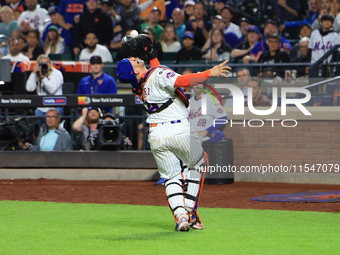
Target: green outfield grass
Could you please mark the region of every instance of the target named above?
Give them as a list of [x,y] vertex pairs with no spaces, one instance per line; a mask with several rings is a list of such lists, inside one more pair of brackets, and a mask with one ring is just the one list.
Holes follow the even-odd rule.
[[32,254],[36,255],[65,254],[169,254],[292,254],[340,254],[340,215],[331,213],[260,210],[253,210],[200,208],[200,215],[206,227],[203,231],[195,230],[180,233],[174,231],[174,221],[168,207],[101,204],[82,204],[38,202],[0,201],[0,254],[11,255]]

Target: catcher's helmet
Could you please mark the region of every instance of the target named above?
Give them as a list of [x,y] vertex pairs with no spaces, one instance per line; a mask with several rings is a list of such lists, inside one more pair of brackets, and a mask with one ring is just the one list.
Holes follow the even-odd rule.
[[133,88],[137,89],[139,85],[138,82],[138,81],[134,73],[134,70],[130,62],[127,58],[125,58],[118,63],[116,71],[117,76],[119,80],[123,83],[130,83],[133,87]]

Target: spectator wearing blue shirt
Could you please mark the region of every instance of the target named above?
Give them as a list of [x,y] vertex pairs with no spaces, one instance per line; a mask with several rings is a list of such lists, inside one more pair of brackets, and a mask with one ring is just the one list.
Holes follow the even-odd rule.
[[25,150],[29,149],[33,151],[63,151],[72,150],[73,148],[70,134],[63,128],[60,125],[61,116],[58,110],[54,108],[50,108],[46,114],[46,125],[43,125],[41,128],[38,136],[35,145],[30,144],[27,142],[20,147]]
[[[92,56],[90,59],[90,65],[91,75],[84,77],[79,83],[77,91],[77,94],[117,94],[118,87],[114,78],[104,72],[103,71],[104,65],[100,56]],[[109,110],[112,112],[112,109]]]
[[319,15],[319,11],[318,7],[317,2],[316,0],[309,0],[309,1],[308,5],[310,6],[310,10],[306,11],[306,18],[302,20],[290,21],[286,21],[284,24],[280,25],[280,29],[281,31],[285,28],[289,29],[290,28],[300,27],[304,24],[308,24],[311,26],[318,17]]
[[296,18],[298,18],[298,15],[300,11],[300,1],[292,0],[271,0],[272,4],[273,10],[277,19],[284,22],[285,21],[292,21]]
[[104,65],[100,56],[92,56],[90,59],[90,69],[92,74],[83,78],[80,82],[78,86],[77,94],[116,94],[118,89],[117,85],[114,79],[110,75],[106,74],[103,70]]
[[[64,29],[65,34],[61,34],[65,41],[65,51],[66,53],[70,53],[74,52],[72,50],[74,46],[73,37],[73,27],[77,19],[79,22],[79,15],[84,12],[85,9],[86,11],[86,0],[61,0],[60,4],[59,15],[60,13],[59,23]],[[79,52],[75,54],[76,56]]]
[[185,0],[171,0],[169,4],[166,7],[166,16],[169,20],[171,18],[173,10],[176,8],[182,9],[184,8]]
[[183,44],[183,39],[182,39],[185,32],[186,27],[184,23],[184,13],[181,9],[177,8],[175,8],[172,13],[172,16],[173,24],[175,28],[177,34],[180,41],[181,45]]

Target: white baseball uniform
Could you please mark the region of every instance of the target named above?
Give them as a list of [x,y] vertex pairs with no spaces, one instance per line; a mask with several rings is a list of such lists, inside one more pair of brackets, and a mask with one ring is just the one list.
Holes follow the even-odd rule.
[[182,100],[175,93],[176,87],[174,87],[175,82],[179,75],[170,69],[163,67],[157,67],[151,71],[143,88],[145,106],[149,109],[154,109],[159,107],[170,99],[175,99],[167,108],[160,112],[149,114],[147,122],[151,124],[149,138],[150,145],[161,175],[165,179],[170,179],[182,172],[181,171],[180,160],[194,166],[199,162],[203,155],[203,151],[196,134],[190,130],[190,125],[188,119],[188,110]]
[[[226,118],[226,114],[221,105],[219,101],[215,97],[215,103],[211,96],[207,94],[203,94],[199,100],[194,95],[190,100],[189,121],[193,130],[198,131],[208,130],[208,134],[214,130],[219,128],[214,128],[214,120],[222,118]],[[203,99],[206,100],[207,106],[206,105],[207,113],[206,115],[202,115],[202,103]],[[205,141],[209,139],[209,135],[204,137],[200,137],[201,141]]]
[[193,209],[197,200],[191,198],[196,197],[199,191],[199,185],[200,175],[192,169],[192,176],[187,177],[189,181],[187,194],[192,197],[183,199],[183,189],[181,180],[183,180],[181,161],[192,167],[197,165],[201,165],[204,161],[203,149],[199,140],[198,134],[190,129],[190,124],[188,120],[188,110],[184,102],[176,93],[175,83],[179,75],[172,70],[161,66],[150,68],[144,77],[145,81],[141,88],[143,93],[142,99],[146,108],[150,111],[156,111],[169,101],[170,98],[174,101],[161,111],[149,114],[147,121],[150,125],[149,137],[148,140],[160,173],[161,177],[168,181],[164,184],[169,204],[175,216],[188,212],[184,207]]
[[[319,30],[314,30],[311,35],[311,36],[308,48],[312,50],[312,56],[311,63],[315,62],[328,52],[332,47],[339,43],[338,41],[338,37],[339,37],[338,33],[331,31],[323,36],[321,34]],[[328,57],[328,62],[331,60],[332,56]]]

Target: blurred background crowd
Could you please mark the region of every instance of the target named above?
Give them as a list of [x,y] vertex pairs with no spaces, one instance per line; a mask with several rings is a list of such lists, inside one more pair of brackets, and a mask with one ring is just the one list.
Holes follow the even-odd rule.
[[[13,60],[36,60],[39,55],[44,53],[55,58],[57,54],[63,54],[59,60],[73,60],[88,61],[93,55],[100,55],[104,62],[119,61],[125,54],[119,54],[121,47],[121,39],[133,30],[149,35],[153,41],[160,60],[173,60],[177,62],[201,60],[212,61],[221,61],[229,58],[232,63],[267,63],[314,62],[338,42],[340,29],[339,0],[216,0],[212,1],[174,0],[168,1],[158,0],[80,0],[43,1],[31,0],[2,0],[0,12],[1,56]],[[256,74],[258,76],[266,76],[283,75],[282,72],[273,72]],[[299,71],[297,75],[302,76],[308,74],[308,68]]]

